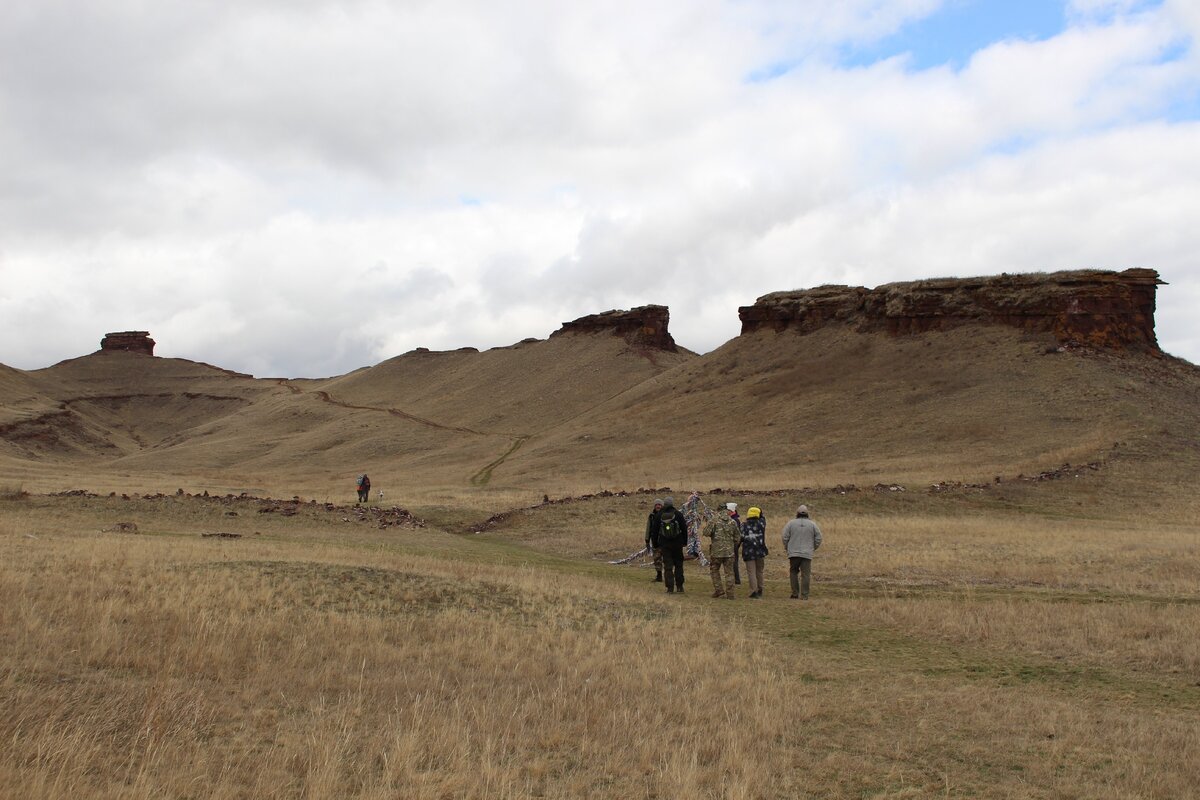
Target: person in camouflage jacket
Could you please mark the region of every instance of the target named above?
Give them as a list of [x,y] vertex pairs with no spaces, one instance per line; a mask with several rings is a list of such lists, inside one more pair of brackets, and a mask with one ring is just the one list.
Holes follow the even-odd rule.
[[[741,535],[738,525],[732,517],[733,512],[723,508],[706,525],[702,534],[711,540],[709,557],[711,574],[714,586],[713,598],[724,597],[728,599],[734,599],[733,591],[734,585],[732,570],[736,545]],[[722,585],[722,570],[724,574],[724,585]]]
[[658,542],[659,522],[659,517],[663,507],[663,501],[656,498],[653,503],[653,507],[648,516],[645,537],[645,545],[647,549],[651,550],[654,568],[656,574],[652,582],[663,582],[663,561],[662,548]]

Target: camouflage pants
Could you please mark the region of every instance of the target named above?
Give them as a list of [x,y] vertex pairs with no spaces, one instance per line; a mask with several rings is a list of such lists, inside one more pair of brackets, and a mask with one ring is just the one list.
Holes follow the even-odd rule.
[[663,561],[662,548],[658,547],[652,547],[652,554],[653,566],[657,573],[661,573],[663,569]]
[[[724,557],[710,557],[710,572],[714,587],[714,594],[722,594],[729,599],[733,597],[734,582],[732,572],[735,559],[731,556]],[[722,569],[724,573],[724,586],[722,586]]]

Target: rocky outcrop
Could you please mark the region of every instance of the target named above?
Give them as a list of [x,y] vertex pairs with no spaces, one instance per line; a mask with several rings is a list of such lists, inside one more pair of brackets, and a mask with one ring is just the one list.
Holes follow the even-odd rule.
[[107,333],[101,342],[101,351],[120,351],[141,353],[152,356],[155,342],[146,331],[127,331],[125,332],[113,332]]
[[560,329],[551,334],[551,338],[559,335],[581,333],[605,333],[621,336],[635,346],[674,352],[678,349],[668,330],[669,311],[666,306],[648,305],[626,311],[616,310],[585,316],[563,324]]
[[1087,270],[960,279],[939,279],[889,284],[877,287],[823,286],[807,290],[772,293],[759,298],[754,305],[738,309],[743,331],[796,329],[804,334],[835,322],[849,323],[862,331],[885,331],[896,336],[948,329],[969,323],[995,323],[1054,335],[1060,342],[1105,348],[1159,351],[1154,329],[1156,287],[1163,283],[1154,269],[1129,269],[1122,271]]

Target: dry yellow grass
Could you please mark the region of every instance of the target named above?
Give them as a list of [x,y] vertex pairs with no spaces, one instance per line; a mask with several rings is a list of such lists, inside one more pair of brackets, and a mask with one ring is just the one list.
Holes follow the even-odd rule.
[[[933,516],[910,528],[913,542],[892,553],[870,517],[827,521],[830,537],[812,605],[711,601],[693,566],[687,596],[667,598],[645,582],[645,571],[557,557],[491,537],[459,537],[435,530],[379,531],[321,516],[225,518],[220,510],[190,502],[31,498],[0,502],[0,780],[0,797],[661,797],[766,798],[799,796],[1182,797],[1200,780],[1197,692],[1170,676],[1176,653],[1139,662],[1148,676],[1071,671],[1088,663],[1069,643],[1062,650],[1066,671],[1011,651],[1007,637],[983,637],[969,619],[980,598],[885,598],[891,617],[868,611],[875,589],[854,580],[867,570],[903,568],[924,524],[927,550],[937,552],[944,531]],[[530,541],[548,546],[533,530],[619,530],[637,522],[642,509],[630,501],[553,507],[521,519]],[[965,522],[978,549],[997,545],[1002,532],[983,520]],[[135,518],[143,535],[98,533],[116,514]],[[232,541],[204,540],[197,533],[217,524],[235,527],[248,537]],[[1058,553],[1089,546],[1084,529],[1055,538]],[[962,582],[963,557],[934,559],[949,582]],[[1166,574],[1155,587],[1172,588],[1179,576]],[[959,631],[944,626],[957,615],[967,616]],[[1013,682],[1013,663],[1033,671]],[[1174,540],[1166,534],[1154,546],[1170,550]]]
[[[1156,523],[1137,519],[1066,519],[1011,512],[975,511],[947,499],[942,513],[931,513],[935,502],[913,513],[861,513],[848,508],[844,506],[823,517],[820,499],[813,508],[827,540],[813,567],[822,612],[842,623],[894,631],[938,645],[961,645],[1028,658],[1035,662],[1107,669],[1136,682],[1148,677],[1171,687],[1200,685],[1200,587],[1200,526]],[[493,534],[548,552],[604,561],[638,549],[648,498],[616,499],[518,511]],[[773,550],[764,570],[770,596],[787,594],[787,563],[779,536],[788,506],[778,497],[758,501],[770,521],[768,543]],[[697,579],[705,579],[703,569],[693,566]],[[644,560],[632,568],[645,574]],[[712,505],[725,498],[707,497]]]
[[[1200,543],[1195,366],[1141,357],[1044,355],[1044,342],[1003,329],[981,328],[896,340],[831,328],[811,337],[756,335],[669,369],[606,339],[572,338],[484,354],[412,355],[332,381],[253,380],[188,362],[127,357],[83,359],[33,374],[0,369],[0,425],[17,423],[0,447],[0,518],[0,797],[713,797],[1183,798],[1200,783]],[[689,563],[689,594],[666,598],[644,568],[605,564],[640,547],[649,496],[595,499],[514,512],[484,536],[461,536],[471,522],[551,496],[665,484],[679,486],[826,486],[806,496],[737,497],[767,511],[771,549],[764,602],[709,600],[707,574]],[[313,504],[286,518],[174,494],[176,488],[350,502],[353,475],[366,469],[388,498],[430,520],[429,528],[379,530]],[[805,500],[826,532],[811,603],[789,602],[779,528]],[[1085,479],[1040,485],[1006,481],[986,491],[926,495],[928,480],[984,480],[1104,457],[1105,467]],[[909,482],[907,493],[829,492],[834,483]],[[63,402],[77,416],[59,430],[24,423]],[[35,492],[85,488],[118,497],[26,497],[16,486]],[[138,524],[138,535],[100,532],[123,520]],[[243,535],[235,541],[200,538],[217,530]]]

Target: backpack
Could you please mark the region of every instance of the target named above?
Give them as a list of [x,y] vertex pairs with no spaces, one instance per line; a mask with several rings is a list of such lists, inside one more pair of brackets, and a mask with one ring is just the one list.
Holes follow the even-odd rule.
[[362,474],[357,478],[356,485],[361,488],[366,485],[367,479],[367,474]]
[[659,535],[660,541],[665,539],[669,540],[677,538],[680,534],[678,521],[676,513],[672,509],[671,513],[663,513],[660,517],[660,526]]

